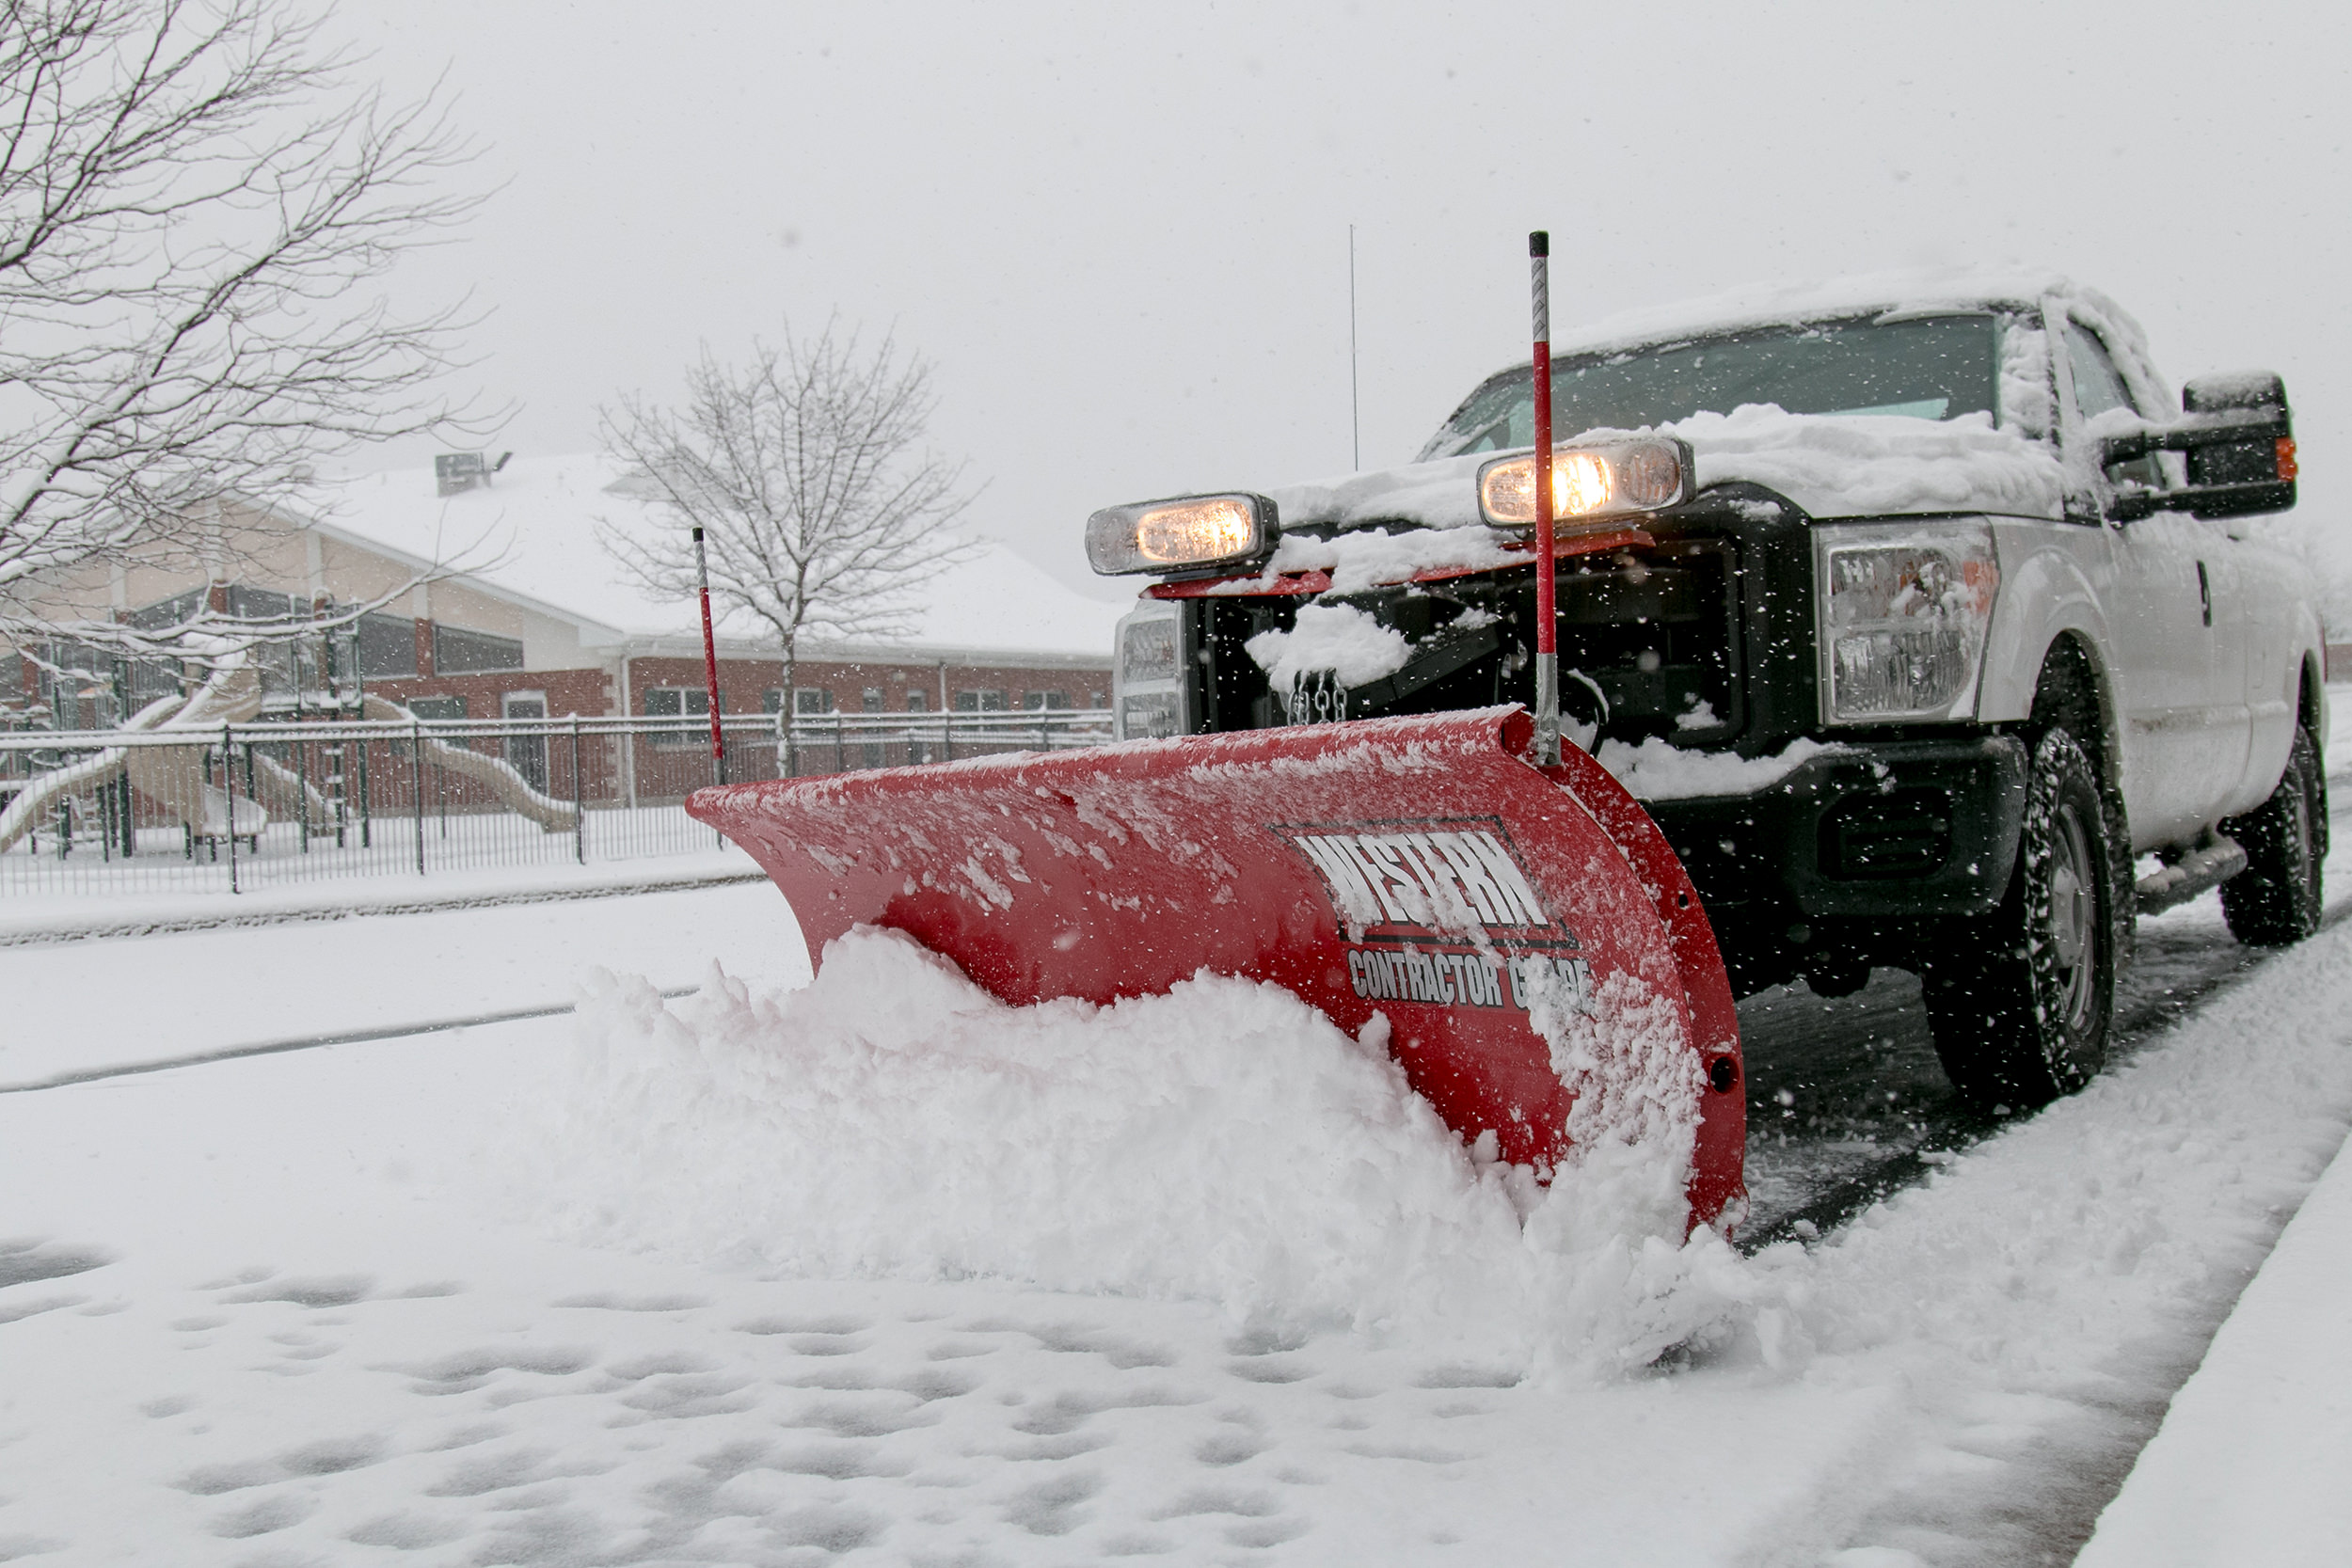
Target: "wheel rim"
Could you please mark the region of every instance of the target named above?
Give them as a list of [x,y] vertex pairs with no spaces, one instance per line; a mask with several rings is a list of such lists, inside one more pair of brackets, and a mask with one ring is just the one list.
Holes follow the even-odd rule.
[[2072,803],[2060,805],[2054,823],[2048,884],[2050,895],[2050,938],[2056,961],[2060,1017],[2070,1036],[2087,1028],[2095,1006],[2097,912],[2088,832]]

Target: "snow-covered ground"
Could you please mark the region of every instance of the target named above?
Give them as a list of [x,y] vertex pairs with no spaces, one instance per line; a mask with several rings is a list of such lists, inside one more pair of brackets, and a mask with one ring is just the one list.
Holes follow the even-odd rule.
[[583,952],[674,990],[694,985],[713,961],[737,974],[770,973],[790,983],[806,976],[805,951],[788,910],[764,879],[695,890],[287,923],[0,949],[0,993],[8,996],[8,1026],[0,1035],[0,1089],[68,1074],[153,1063],[310,1037],[434,1023],[493,1013],[561,1008],[573,1003]]
[[[2078,1097],[1979,1143],[1827,1240],[1762,1252],[1612,1245],[1463,1152],[1395,1089],[1378,1056],[1251,987],[1208,987],[1110,1017],[1013,1015],[886,943],[809,985],[781,901],[755,886],[0,950],[0,1078],[8,1083],[247,1044],[553,1005],[586,976],[580,1017],[534,1019],[0,1095],[0,1561],[182,1564],[1093,1561],[1840,1563],[1843,1568],[2064,1560],[2352,1121],[2352,922],[2252,969]],[[664,1004],[714,957],[735,981]]]

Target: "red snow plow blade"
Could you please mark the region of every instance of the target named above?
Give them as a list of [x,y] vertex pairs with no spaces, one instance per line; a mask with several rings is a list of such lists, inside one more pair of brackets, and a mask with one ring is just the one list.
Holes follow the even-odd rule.
[[905,930],[1009,1005],[1069,996],[1099,1004],[1163,991],[1202,970],[1282,985],[1352,1033],[1386,1013],[1391,1051],[1413,1085],[1467,1141],[1493,1131],[1504,1158],[1549,1171],[1567,1151],[1573,1098],[1528,1009],[1586,1022],[1597,1074],[1610,1072],[1612,1044],[1643,1033],[1651,1062],[1661,1024],[1688,1053],[1700,1114],[1689,1192],[1693,1224],[1713,1221],[1740,1196],[1745,1099],[1732,997],[1712,935],[1680,864],[1646,814],[1598,764],[1571,748],[1559,769],[1539,770],[1526,759],[1533,721],[1517,707],[1222,734],[703,789],[687,808],[750,851],[787,897],[817,962],[828,942],[861,923]]

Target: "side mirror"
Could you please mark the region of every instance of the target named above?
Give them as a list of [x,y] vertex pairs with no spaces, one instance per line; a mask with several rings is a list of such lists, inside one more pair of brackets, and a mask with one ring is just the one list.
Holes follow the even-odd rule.
[[2298,466],[2290,413],[2281,379],[2270,372],[2251,372],[2199,377],[2183,388],[2184,419],[2176,424],[2103,438],[2101,459],[2108,467],[2161,451],[2178,451],[2185,455],[2188,484],[2170,490],[2128,490],[2115,496],[2108,509],[2110,517],[2126,523],[2162,510],[2185,510],[2199,517],[2211,518],[2283,511],[2296,503]]

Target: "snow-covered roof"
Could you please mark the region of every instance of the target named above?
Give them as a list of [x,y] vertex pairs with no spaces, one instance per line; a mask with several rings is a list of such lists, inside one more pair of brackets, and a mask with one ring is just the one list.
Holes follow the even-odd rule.
[[[655,594],[624,571],[597,541],[599,521],[625,527],[649,510],[644,501],[612,488],[621,472],[608,458],[589,454],[512,459],[487,485],[441,499],[430,469],[398,469],[318,484],[306,496],[302,515],[324,530],[420,562],[449,567],[487,590],[580,623],[585,641],[600,646],[698,635],[698,612],[692,601]],[[912,638],[888,644],[913,651],[1028,653],[1108,657],[1122,606],[1089,598],[1050,577],[1001,543],[978,538],[973,561],[932,578],[920,592]],[[757,639],[762,628],[740,615],[722,628],[738,639]]]

